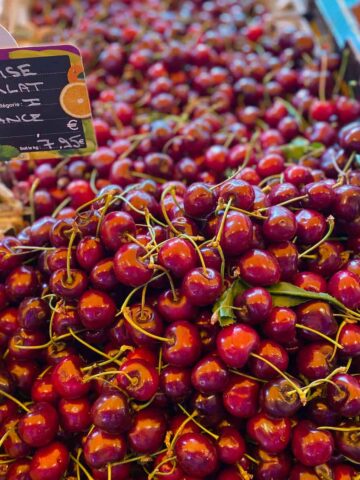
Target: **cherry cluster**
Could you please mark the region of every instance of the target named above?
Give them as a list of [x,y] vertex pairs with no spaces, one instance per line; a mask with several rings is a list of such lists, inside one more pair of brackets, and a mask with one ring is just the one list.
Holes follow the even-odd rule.
[[343,80],[349,56],[346,50],[341,57],[315,44],[311,35],[288,27],[275,31],[265,7],[255,0],[223,0],[167,2],[158,0],[105,2],[84,0],[75,8],[72,1],[53,2],[50,12],[41,0],[34,2],[34,18],[39,25],[62,25],[62,31],[54,31],[54,40],[73,38],[81,46],[87,67],[99,149],[87,158],[76,157],[33,161],[10,160],[3,178],[30,209],[33,221],[17,234],[0,239],[0,446],[0,480],[162,480],[359,480],[360,442],[360,104]]

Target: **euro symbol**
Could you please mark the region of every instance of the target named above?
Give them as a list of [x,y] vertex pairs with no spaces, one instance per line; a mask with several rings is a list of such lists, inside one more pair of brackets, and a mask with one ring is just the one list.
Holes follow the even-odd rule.
[[71,120],[67,123],[67,127],[71,130],[74,131],[78,130],[78,127],[77,120]]

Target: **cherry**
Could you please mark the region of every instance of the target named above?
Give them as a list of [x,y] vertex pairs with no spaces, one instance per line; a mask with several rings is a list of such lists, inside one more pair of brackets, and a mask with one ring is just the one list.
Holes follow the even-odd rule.
[[149,407],[135,413],[133,420],[133,424],[127,435],[129,446],[134,452],[142,454],[151,454],[159,450],[163,442],[166,431],[166,423],[164,415],[157,408]]
[[320,426],[326,425],[327,426],[334,426],[338,424],[340,419],[340,415],[330,408],[326,402],[322,399],[315,398],[308,403],[306,409],[306,413],[311,421]]
[[87,271],[91,270],[99,260],[101,260],[104,256],[104,251],[99,239],[92,237],[88,236],[81,239],[77,246],[76,251],[76,259],[81,268]]
[[307,263],[309,269],[314,272],[319,274],[324,277],[327,277],[333,274],[341,268],[342,264],[342,257],[343,249],[342,245],[337,242],[331,241],[324,241],[318,248],[316,252],[316,256],[315,260],[309,260]]
[[165,395],[175,401],[181,401],[188,397],[192,391],[191,378],[190,371],[186,369],[172,366],[168,365],[169,366],[164,367],[161,373],[160,382],[161,388]]
[[215,196],[213,192],[208,185],[201,183],[193,183],[187,190],[185,194],[183,199],[185,212],[188,216],[196,218],[202,218],[206,217],[215,210],[216,202]]
[[358,277],[354,274],[349,271],[345,270],[341,270],[330,277],[328,284],[328,291],[330,295],[331,295],[341,302],[347,307],[351,309],[357,309],[360,305],[360,281]]
[[268,195],[271,205],[276,205],[298,197],[300,194],[298,189],[293,183],[286,182],[282,183],[273,185]]
[[94,288],[98,290],[109,291],[113,290],[118,284],[118,281],[116,277],[114,267],[114,261],[110,258],[106,258],[96,263],[91,271],[90,276],[90,281]]
[[182,291],[189,299],[194,306],[205,306],[214,302],[221,292],[222,286],[222,279],[220,274],[215,270],[208,268],[205,270],[202,268],[195,268],[191,270],[184,276],[182,284]]
[[234,301],[234,305],[237,309],[235,311],[236,315],[242,322],[252,324],[257,324],[265,321],[269,316],[272,309],[272,297],[263,287],[253,287],[235,297]]
[[[288,355],[286,351],[282,346],[271,340],[262,340],[256,350],[256,354],[268,361],[278,369],[282,371],[286,371],[289,361]],[[252,357],[249,361],[249,368],[252,374],[257,377],[263,379],[267,379],[276,377],[277,373],[269,364],[258,358]]]
[[20,420],[18,426],[18,432],[22,439],[28,444],[33,447],[42,447],[50,443],[54,438],[58,429],[58,416],[56,410],[50,403],[41,402],[33,405],[30,409]]
[[253,187],[245,181],[240,179],[235,178],[227,181],[219,187],[218,198],[226,204],[231,198],[232,202],[232,205],[236,207],[247,211],[252,209],[255,198],[255,193]]
[[130,475],[130,464],[123,463],[123,464],[119,463],[117,464],[109,464],[106,466],[96,469],[92,468],[91,472],[95,480],[107,480],[109,475],[109,469],[112,480],[127,480]]
[[236,324],[238,325],[230,325],[222,329],[217,336],[217,351],[221,359],[229,366],[236,368],[241,368],[245,365],[249,358],[249,355],[259,347],[259,337],[256,331],[252,328],[246,325]]
[[18,309],[14,307],[9,307],[0,311],[0,331],[4,339],[4,343],[7,343],[8,339],[15,334],[19,327],[18,314]]
[[217,449],[219,460],[224,463],[230,465],[238,463],[244,455],[246,447],[245,446],[245,442],[243,438],[240,434],[237,429],[231,426],[225,426],[220,429],[218,442]]
[[100,176],[104,177],[108,175],[111,166],[114,162],[116,160],[116,156],[115,152],[111,149],[106,147],[100,147],[97,151],[90,155],[89,160],[90,165],[97,170]]
[[338,326],[333,314],[331,307],[327,303],[320,301],[310,301],[312,302],[307,302],[299,306],[296,311],[298,324],[311,328],[314,332],[304,329],[301,330],[301,336],[302,336],[310,341],[317,341],[319,338],[316,332],[320,332],[331,337],[337,332]]
[[60,442],[56,441],[35,451],[30,463],[30,476],[32,480],[60,480],[66,472],[69,461],[69,450]]
[[18,430],[19,422],[21,418],[19,414],[14,415],[9,417],[5,421],[1,426],[1,437],[6,436],[3,442],[3,449],[7,455],[13,458],[19,458],[27,456],[31,451],[30,447],[20,436]]
[[360,385],[357,377],[344,373],[338,373],[332,377],[332,383],[328,385],[326,395],[327,401],[330,407],[341,415],[347,417],[354,417],[358,415],[360,411]]
[[297,353],[296,362],[299,372],[310,380],[316,380],[324,378],[330,374],[335,362],[332,358],[334,346],[325,342],[316,342],[302,346]]
[[314,244],[320,241],[323,237],[325,233],[326,229],[326,220],[322,214],[314,210],[302,209],[295,216],[297,224],[297,235],[300,242],[306,244]]
[[291,460],[289,456],[286,452],[282,452],[278,454],[271,454],[265,450],[258,449],[256,453],[261,462],[255,466],[256,477],[260,480],[265,480],[275,478],[278,480],[284,480],[288,479],[291,467]]
[[302,420],[296,426],[293,431],[292,444],[292,450],[296,459],[306,466],[315,466],[323,464],[330,460],[334,449],[334,440],[330,432],[323,430],[318,430],[315,425],[308,421]]
[[180,436],[176,442],[175,447],[175,454],[178,462],[183,471],[189,475],[203,478],[214,473],[216,471],[218,464],[218,457],[215,445],[213,443],[209,438],[199,433],[187,433]]
[[252,240],[253,227],[250,218],[243,213],[236,211],[229,211],[224,220],[223,226],[221,226],[222,220],[223,217],[220,217],[216,231],[217,234],[221,233],[220,238],[220,244],[224,252],[229,255],[234,256],[241,254],[249,248]]
[[240,375],[233,375],[227,387],[223,393],[223,401],[225,409],[234,417],[243,418],[250,418],[256,414],[258,406],[258,399],[260,387],[256,381]]
[[342,347],[341,354],[351,357],[355,357],[360,355],[360,326],[355,324],[350,323],[345,325],[344,325],[340,332],[338,340]]
[[83,397],[88,393],[90,386],[84,379],[80,369],[80,361],[78,357],[74,355],[70,355],[61,360],[53,369],[51,375],[52,381],[57,392],[62,398],[69,400],[74,400]]
[[352,185],[343,185],[335,189],[335,197],[333,207],[334,216],[345,220],[350,221],[359,216],[360,212],[360,187]]
[[256,249],[251,249],[240,258],[238,264],[240,269],[241,277],[248,283],[255,286],[265,286],[274,284],[278,282],[280,278],[280,267],[275,257],[271,254],[264,250]]
[[[126,318],[126,327],[134,343],[140,346],[146,345],[150,346],[156,344],[156,340],[163,332],[163,323],[161,318],[156,311],[156,310],[149,306],[138,304],[134,304],[129,309]],[[136,326],[141,328],[143,330],[140,331]],[[131,316],[131,324],[128,322]],[[155,337],[150,337],[149,335],[153,335]]]
[[99,468],[103,467],[109,463],[113,463],[122,460],[126,453],[126,445],[124,437],[118,434],[109,434],[95,427],[86,437],[84,441],[84,456],[87,464],[93,468]]
[[45,323],[48,319],[50,315],[50,310],[46,302],[40,298],[36,297],[32,297],[24,300],[20,303],[18,311],[18,319],[20,326],[28,330],[36,330],[45,326]]
[[51,381],[51,373],[48,373],[43,376],[36,379],[33,384],[31,390],[31,397],[34,402],[45,402],[55,404],[59,398],[59,397]]
[[196,390],[204,394],[208,394],[221,393],[227,385],[229,378],[229,373],[222,361],[216,355],[209,355],[202,358],[193,368],[191,374],[191,381]]
[[[290,383],[284,378],[279,377],[268,382],[262,387],[260,398],[261,405],[265,412],[275,417],[291,417],[300,409],[301,405],[299,397]],[[296,385],[299,386],[298,382],[295,380]]]
[[174,238],[166,241],[160,248],[158,254],[158,263],[168,270],[176,276],[181,278],[189,271],[195,268],[198,262],[197,254],[193,245],[188,240],[180,238]]
[[120,211],[114,211],[116,212],[111,212],[105,215],[100,227],[100,237],[105,247],[111,251],[116,251],[122,244],[127,242],[127,235],[129,234],[134,235],[136,231],[136,226],[134,220],[128,213]]
[[172,290],[167,290],[163,292],[158,296],[156,308],[164,320],[171,322],[179,320],[192,320],[195,318],[197,310],[192,304],[186,296],[176,289],[175,292],[175,298]]
[[297,271],[298,267],[298,252],[296,246],[291,242],[279,242],[281,243],[272,244],[268,246],[268,251],[277,259],[280,269],[280,279],[284,281],[289,281],[294,275]]
[[85,397],[72,400],[67,400],[63,398],[60,400],[58,405],[60,418],[60,422],[65,432],[74,432],[76,433],[85,431],[89,427],[91,423],[91,417],[89,412],[91,405],[88,399]]
[[260,445],[261,448],[272,454],[277,454],[284,451],[290,441],[291,435],[291,421],[287,418],[278,418],[272,417],[265,413],[259,413],[247,421],[247,431],[249,436]]
[[6,368],[13,378],[17,388],[18,389],[23,392],[26,393],[30,392],[32,386],[34,381],[39,373],[39,368],[37,363],[33,361],[29,360],[24,361],[11,358],[9,358],[6,363]]
[[[154,464],[154,468],[158,473],[159,476],[163,476],[171,480],[180,480],[185,478],[184,473],[180,467],[173,461],[169,455],[170,454],[166,452],[160,454],[156,456]],[[170,459],[167,461],[165,460]]]
[[93,290],[88,290],[83,293],[79,300],[78,306],[77,308],[80,320],[84,327],[91,330],[95,330],[100,328],[104,328],[112,324],[115,321],[116,307],[115,303],[109,295],[104,292]]
[[272,242],[278,242],[290,240],[295,236],[297,229],[297,223],[294,214],[288,209],[284,207],[278,206],[272,206],[267,211],[267,218],[263,224],[263,234],[265,235],[266,239]]
[[115,274],[119,282],[134,287],[144,284],[149,281],[152,275],[152,270],[148,267],[148,262],[141,259],[141,257],[145,254],[145,250],[141,247],[134,243],[130,243],[124,245],[118,249],[114,257],[114,268]]
[[19,266],[11,271],[7,277],[5,283],[6,294],[9,299],[13,302],[18,303],[26,297],[30,297],[35,296],[39,288],[39,284],[36,272],[32,267],[28,266]]
[[159,385],[159,376],[157,370],[151,364],[144,360],[138,359],[133,359],[131,360],[126,360],[121,366],[117,379],[119,386],[123,388],[130,395],[137,400],[142,401],[149,401],[155,394]]
[[201,353],[201,342],[198,329],[190,323],[186,321],[174,321],[165,329],[165,337],[170,340],[162,346],[163,360],[173,366],[180,367],[187,367],[193,365],[199,357]]
[[88,281],[85,273],[81,270],[71,268],[68,275],[67,269],[61,268],[53,273],[50,278],[50,283],[49,285],[52,292],[57,295],[67,298],[77,298],[86,290]]
[[294,275],[292,279],[292,283],[298,287],[303,289],[309,291],[317,293],[326,292],[328,288],[327,287],[326,280],[320,275],[312,272],[302,271],[304,272],[299,272]]
[[351,430],[355,424],[352,423],[343,423],[345,424],[340,424],[340,428],[342,428],[345,430],[339,430],[335,432],[336,447],[340,453],[352,460],[358,463],[360,458],[359,439],[359,431],[355,430]]
[[19,459],[11,464],[7,473],[6,478],[8,480],[30,480],[31,478],[29,473],[30,471],[30,460],[24,459]]
[[[31,359],[36,357],[37,355],[36,349],[30,349],[32,347],[36,347],[41,345],[45,343],[45,338],[44,334],[40,331],[36,331],[32,332],[24,329],[19,329],[11,338],[8,344],[9,352],[10,356],[17,359],[22,360]],[[30,348],[21,348],[23,347],[30,347]]]
[[71,197],[71,206],[76,209],[80,207],[84,204],[93,200],[95,196],[92,190],[90,184],[86,181],[81,179],[72,180],[68,185],[66,189],[67,194]]

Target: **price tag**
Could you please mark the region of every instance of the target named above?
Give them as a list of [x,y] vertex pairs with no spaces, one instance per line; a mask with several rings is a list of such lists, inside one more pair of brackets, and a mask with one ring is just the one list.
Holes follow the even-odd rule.
[[51,46],[6,48],[0,49],[0,161],[26,154],[34,158],[62,157],[72,155],[86,155],[96,150],[96,140],[92,123],[90,102],[85,81],[83,66],[79,50],[71,45],[49,45]]

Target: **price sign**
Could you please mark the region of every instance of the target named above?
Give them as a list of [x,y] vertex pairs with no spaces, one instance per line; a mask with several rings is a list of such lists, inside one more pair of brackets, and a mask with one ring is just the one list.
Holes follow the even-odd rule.
[[86,86],[82,61],[79,50],[71,45],[49,46],[0,49],[0,160],[4,160],[24,154],[37,158],[62,157],[68,155],[87,155],[96,149],[96,141],[92,123],[90,103]]

